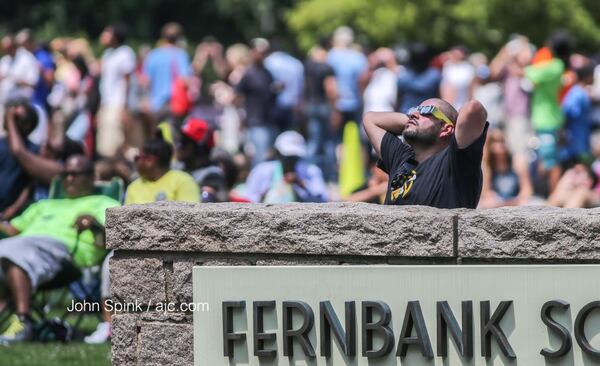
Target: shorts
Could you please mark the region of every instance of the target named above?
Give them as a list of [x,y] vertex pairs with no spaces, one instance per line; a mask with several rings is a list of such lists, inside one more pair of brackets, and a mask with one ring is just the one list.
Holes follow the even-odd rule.
[[99,155],[109,158],[115,156],[125,140],[123,123],[121,119],[123,109],[122,107],[102,106],[98,112],[97,117],[97,132],[96,139],[97,151]]
[[510,117],[505,124],[505,137],[507,148],[513,156],[520,155],[527,153],[529,149],[529,139],[533,135],[530,122],[526,117]]
[[539,157],[543,165],[543,168],[547,170],[551,169],[558,165],[558,148],[557,144],[558,140],[558,136],[556,131],[537,131],[537,135],[539,140],[538,151]]
[[10,261],[25,271],[29,277],[33,290],[43,284],[52,280],[62,270],[64,260],[70,260],[70,254],[65,244],[60,241],[53,238],[42,236],[17,236],[0,240],[0,286],[6,287],[6,278],[4,273],[6,261]]

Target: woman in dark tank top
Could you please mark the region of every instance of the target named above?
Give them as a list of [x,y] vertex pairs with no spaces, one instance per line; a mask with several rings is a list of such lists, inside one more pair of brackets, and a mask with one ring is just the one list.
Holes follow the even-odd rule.
[[518,198],[521,191],[521,185],[520,178],[513,168],[512,159],[511,155],[506,146],[504,135],[500,130],[492,130],[488,135],[488,139],[485,146],[483,161],[484,183],[480,202],[478,207],[483,208],[488,208],[506,206],[510,206],[522,204]]

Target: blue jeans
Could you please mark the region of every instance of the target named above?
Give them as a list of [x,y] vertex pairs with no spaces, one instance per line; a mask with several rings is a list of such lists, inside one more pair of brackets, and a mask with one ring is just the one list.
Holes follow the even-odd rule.
[[270,150],[273,146],[276,132],[275,128],[270,126],[255,126],[251,127],[248,127],[248,142],[250,145],[253,152],[251,160],[251,166],[253,167],[267,159]]
[[321,168],[327,181],[332,181],[335,176],[335,168],[336,164],[335,153],[335,148],[332,152],[328,143],[330,139],[330,125],[331,109],[329,105],[325,103],[310,103],[305,110],[308,118],[307,131],[307,157],[309,162],[315,164]]
[[275,106],[272,111],[272,115],[271,116],[273,124],[277,127],[277,133],[281,133],[290,130],[294,130],[296,127],[296,123],[293,109],[280,106]]

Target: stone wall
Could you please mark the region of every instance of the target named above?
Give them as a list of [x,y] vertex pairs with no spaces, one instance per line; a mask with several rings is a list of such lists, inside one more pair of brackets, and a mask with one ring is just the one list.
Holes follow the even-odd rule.
[[[600,263],[600,210],[566,209],[539,207],[486,210],[443,210],[424,207],[397,207],[346,203],[269,205],[249,204],[204,204],[161,203],[152,205],[119,207],[107,211],[107,245],[116,252],[110,263],[110,276],[114,303],[140,304],[144,310],[134,309],[120,312],[113,317],[112,365],[193,365],[192,313],[164,312],[156,311],[155,304],[192,302],[191,270],[194,265],[334,265],[377,264],[397,265],[418,264]],[[145,311],[149,303],[151,311]]]

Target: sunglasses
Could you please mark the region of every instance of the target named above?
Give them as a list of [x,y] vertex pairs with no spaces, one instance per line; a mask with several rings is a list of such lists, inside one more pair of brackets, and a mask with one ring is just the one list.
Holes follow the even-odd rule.
[[140,160],[147,160],[153,157],[153,155],[142,153],[140,153],[134,157],[134,161],[136,162]]
[[441,121],[447,124],[454,126],[455,123],[448,117],[438,108],[436,106],[427,105],[421,106],[413,107],[408,110],[407,115],[410,116],[418,113],[421,115],[432,116]]
[[65,179],[70,176],[74,176],[76,178],[82,176],[89,176],[93,175],[93,172],[87,171],[64,171],[60,173],[61,178]]

